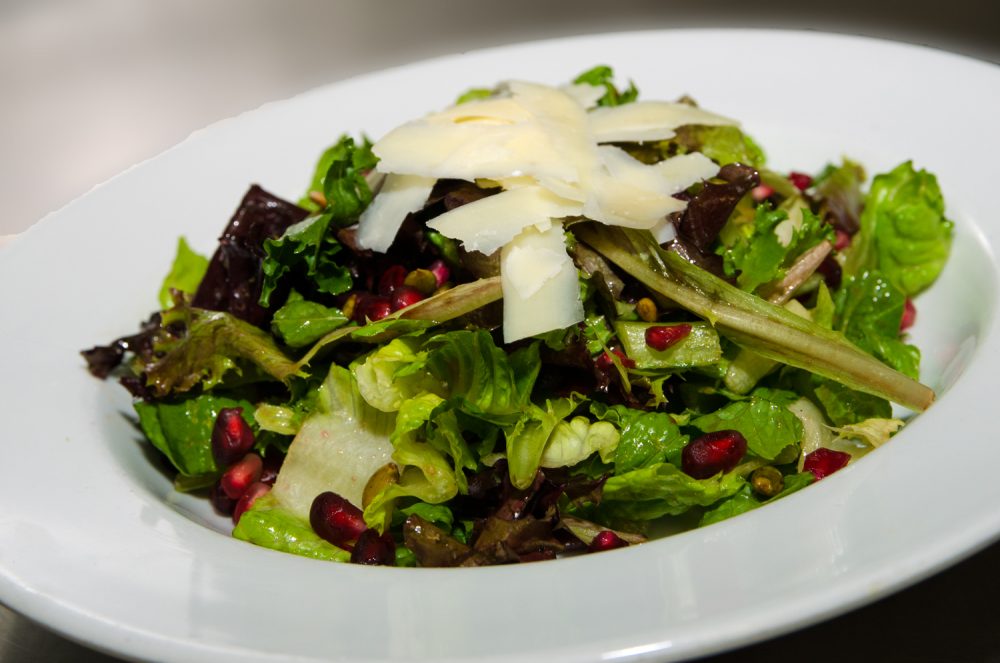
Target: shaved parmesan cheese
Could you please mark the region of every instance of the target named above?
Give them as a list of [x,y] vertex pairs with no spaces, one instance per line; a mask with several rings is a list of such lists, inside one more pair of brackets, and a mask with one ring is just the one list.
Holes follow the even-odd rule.
[[574,99],[583,108],[588,110],[596,107],[598,102],[608,91],[602,86],[598,86],[587,83],[578,83],[562,86],[560,89]]
[[592,179],[588,198],[583,207],[583,215],[591,219],[607,224],[639,229],[650,229],[667,215],[685,209],[686,203],[666,194],[644,190],[603,173],[597,175]]
[[406,124],[392,131],[375,144],[373,151],[380,159],[380,169],[387,172],[415,174],[439,178],[457,178],[472,181],[478,178],[498,179],[525,176],[554,178],[571,182],[577,181],[579,168],[589,166],[595,158],[587,128],[586,112],[572,97],[554,88],[531,83],[509,82],[506,88],[512,96],[466,103]]
[[422,208],[430,195],[435,179],[416,175],[389,174],[385,179],[382,187],[359,219],[357,242],[363,248],[385,253],[393,242],[400,227],[408,214]]
[[[582,318],[576,271],[565,249],[560,219],[581,215],[602,223],[652,231],[660,244],[674,239],[675,228],[666,218],[687,205],[673,195],[717,174],[720,167],[698,152],[675,157],[648,166],[617,147],[600,143],[657,140],[673,137],[675,128],[686,125],[732,125],[736,122],[684,103],[641,102],[606,108],[596,107],[606,88],[580,83],[559,88],[521,81],[508,81],[491,98],[467,102],[402,125],[387,134],[372,147],[380,159],[378,170],[394,174],[362,218],[358,236],[363,246],[385,251],[424,186],[438,178],[455,178],[504,189],[500,193],[460,206],[430,221],[427,226],[462,243],[465,249],[490,255],[501,249],[505,340],[510,341],[574,324]],[[388,194],[391,199],[380,205],[378,199]]]
[[657,171],[663,180],[664,192],[674,194],[685,190],[693,184],[716,176],[720,169],[719,165],[701,153],[696,152],[683,155],[679,155],[654,164],[649,167]]
[[542,233],[531,227],[525,229],[501,250],[501,280],[504,312],[503,317],[504,339],[507,343],[556,329],[561,329],[582,321],[584,316],[576,268],[566,251],[562,223],[553,220],[550,228]]
[[579,215],[581,211],[580,203],[563,199],[538,186],[525,186],[496,194],[456,208],[433,219],[426,225],[447,237],[461,241],[466,250],[477,251],[489,255],[511,240],[527,226],[536,226],[543,230],[550,226],[551,219]]
[[666,218],[664,218],[650,229],[650,232],[658,243],[662,245],[674,240],[677,234],[675,225]]
[[737,125],[735,121],[687,104],[650,101],[642,101],[611,107],[599,107],[589,113],[590,131],[597,142],[636,142],[664,140],[675,136],[674,129],[687,125]]

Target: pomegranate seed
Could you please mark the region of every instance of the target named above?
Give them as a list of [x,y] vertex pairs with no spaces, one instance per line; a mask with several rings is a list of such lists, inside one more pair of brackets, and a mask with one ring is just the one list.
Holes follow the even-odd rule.
[[225,468],[241,459],[254,445],[254,434],[242,416],[243,407],[222,408],[216,418],[211,437],[211,447],[213,458],[220,467]]
[[915,322],[917,312],[915,306],[910,298],[906,298],[904,306],[904,309],[900,324],[900,333],[912,327]]
[[751,195],[754,201],[760,203],[774,194],[774,189],[767,185],[761,184],[751,190]]
[[350,550],[353,542],[357,540],[361,533],[367,529],[361,510],[339,495],[328,491],[318,495],[314,500],[310,510],[310,523],[314,531],[322,538],[339,547]]
[[647,328],[645,332],[645,341],[648,346],[658,351],[662,351],[674,345],[689,335],[692,329],[691,324],[678,324],[680,325],[660,326],[652,326]]
[[260,481],[269,485],[273,485],[277,477],[286,456],[276,449],[268,449],[267,455],[263,457],[263,469]]
[[609,351],[604,351],[595,361],[595,365],[602,370],[610,370],[614,364],[610,354],[615,355],[623,366],[627,368],[633,368],[636,366],[635,361],[630,358],[619,349],[616,348]]
[[611,530],[602,530],[596,534],[588,547],[588,552],[595,552],[604,551],[627,546],[628,543]]
[[371,296],[364,299],[362,304],[358,307],[360,315],[360,322],[381,320],[390,314],[392,310],[390,301],[388,297],[378,296]]
[[439,288],[446,282],[447,282],[450,276],[450,269],[443,260],[435,260],[428,268],[435,276],[437,288]]
[[383,565],[390,566],[395,563],[395,544],[389,532],[381,535],[374,529],[366,529],[358,537],[350,558],[351,563],[370,565]]
[[210,489],[209,498],[214,510],[220,515],[228,516],[232,516],[238,500],[234,500],[227,495],[222,488],[218,480]]
[[835,232],[835,238],[834,249],[838,251],[842,251],[850,245],[852,238],[849,234],[842,230],[838,229]]
[[721,472],[726,472],[734,468],[744,456],[747,450],[747,441],[741,433],[735,430],[723,430],[706,434],[694,440],[684,447],[682,454],[682,468],[685,473],[694,478],[699,479],[709,478]]
[[793,171],[789,173],[788,178],[796,188],[802,191],[807,190],[812,183],[812,178],[809,174]]
[[392,265],[384,271],[379,280],[378,289],[379,294],[386,296],[390,295],[398,288],[403,285],[407,272],[403,266],[399,265]]
[[236,525],[244,513],[249,510],[258,498],[270,492],[271,488],[269,485],[259,482],[255,482],[249,486],[242,496],[237,502],[233,512],[233,521]]
[[424,299],[424,295],[415,288],[407,286],[401,286],[393,292],[391,300],[391,308],[393,312],[410,306]]
[[812,473],[817,480],[821,479],[841,469],[847,465],[851,457],[849,453],[836,451],[821,447],[806,456],[804,462],[803,469]]
[[219,482],[221,488],[228,497],[237,501],[246,491],[251,484],[257,482],[261,477],[263,469],[263,462],[257,454],[251,453],[246,455],[243,459],[232,465],[224,472]]

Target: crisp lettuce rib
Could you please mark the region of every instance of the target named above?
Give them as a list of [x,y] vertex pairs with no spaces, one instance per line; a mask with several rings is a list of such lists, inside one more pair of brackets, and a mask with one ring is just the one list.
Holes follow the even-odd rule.
[[923,411],[934,401],[934,392],[926,386],[886,366],[845,339],[841,334],[831,331],[737,288],[691,264],[675,253],[663,250],[647,232],[583,222],[572,227],[576,236],[653,290],[714,324],[719,332],[734,342],[769,358],[816,373],[855,389],[884,398],[914,410]]

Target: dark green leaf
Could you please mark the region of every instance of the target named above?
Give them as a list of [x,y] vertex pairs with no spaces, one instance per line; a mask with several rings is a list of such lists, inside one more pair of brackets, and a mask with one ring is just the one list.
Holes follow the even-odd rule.
[[154,446],[162,452],[182,475],[189,477],[214,474],[218,471],[211,450],[211,434],[219,411],[224,408],[243,407],[243,418],[253,427],[253,404],[247,401],[208,394],[203,394],[195,397],[174,401],[137,401],[134,406],[139,418],[140,427]]

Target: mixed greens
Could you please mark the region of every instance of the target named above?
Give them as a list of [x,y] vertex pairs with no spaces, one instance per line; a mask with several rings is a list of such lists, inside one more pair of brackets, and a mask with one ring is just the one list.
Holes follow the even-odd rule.
[[[770,171],[761,148],[736,124],[713,119],[713,124],[680,124],[656,139],[599,141],[606,157],[634,169],[696,162],[713,173],[675,191],[655,230],[629,218],[614,224],[584,212],[517,229],[518,237],[551,231],[566,246],[579,294],[577,323],[514,339],[504,332],[504,300],[511,298],[509,246],[484,254],[445,230],[444,215],[526,186],[512,178],[431,176],[416,208],[404,211],[384,252],[365,244],[364,213],[391,190],[377,144],[345,136],[322,154],[303,198],[294,204],[251,186],[209,260],[182,240],[160,292],[161,307],[137,333],[83,352],[95,376],[116,375],[134,397],[139,426],[176,472],[178,490],[208,491],[217,510],[234,516],[236,537],[279,550],[326,560],[419,566],[471,566],[534,560],[641,543],[649,537],[719,522],[800,490],[886,442],[903,423],[893,416],[892,402],[918,412],[932,405],[933,392],[918,382],[920,353],[905,337],[916,313],[911,300],[935,281],[949,254],[952,230],[935,177],[907,162],[873,179],[866,193],[863,167],[846,159],[813,175]],[[574,94],[587,112],[641,103],[635,85],[616,88],[609,67],[596,67],[575,80]],[[512,98],[518,92],[502,86],[464,93],[456,108]],[[540,274],[517,291],[528,301],[557,271],[533,264]],[[698,111],[686,97],[668,109],[672,114]]]

